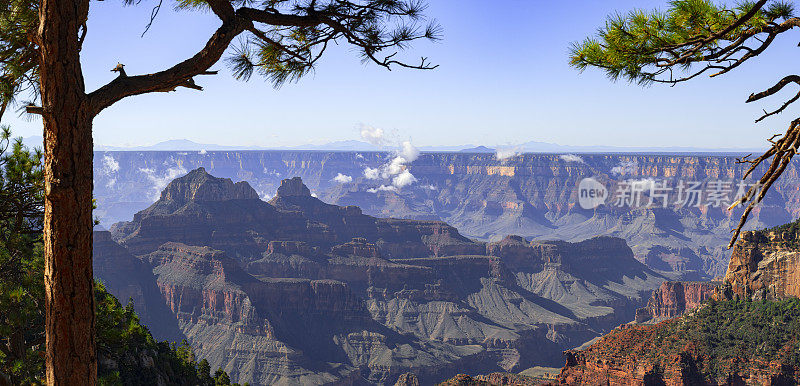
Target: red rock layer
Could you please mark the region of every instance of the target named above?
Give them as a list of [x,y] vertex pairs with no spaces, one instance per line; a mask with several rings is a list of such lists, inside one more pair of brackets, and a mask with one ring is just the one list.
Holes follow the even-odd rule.
[[633,386],[656,385],[678,386],[687,385],[761,385],[772,386],[797,384],[800,369],[794,368],[781,363],[765,361],[755,357],[737,358],[739,372],[720,379],[707,379],[698,369],[698,363],[704,359],[692,352],[691,345],[687,345],[684,351],[678,354],[663,354],[663,348],[653,343],[658,335],[669,329],[669,324],[680,323],[680,319],[672,319],[656,325],[624,326],[605,336],[599,341],[585,350],[566,352],[567,361],[555,384],[570,385],[618,385]]
[[760,299],[778,299],[790,297],[800,297],[800,250],[796,247],[800,233],[775,231],[769,232],[744,232],[740,240],[734,248],[724,280],[725,284],[726,297],[736,297]]
[[650,298],[646,307],[637,310],[636,315],[636,322],[639,323],[653,319],[668,319],[680,316],[687,311],[695,309],[712,296],[720,283],[714,282],[663,282],[659,289],[655,290]]
[[[642,326],[622,326],[585,350],[567,352],[567,362],[558,379],[559,384],[588,384],[633,385],[664,384],[669,385],[706,384],[779,385],[797,384],[800,369],[782,363],[766,361],[758,358],[755,353],[747,357],[736,358],[739,371],[725,379],[705,379],[697,369],[697,364],[705,358],[695,357],[690,342],[681,353],[667,357],[663,347],[657,347],[652,343],[658,335],[670,330],[667,326],[684,320],[675,318],[656,325]],[[800,234],[792,225],[781,230],[745,232],[735,247],[722,285],[715,289],[712,283],[692,283],[666,282],[654,293],[647,307],[637,311],[637,320],[652,318],[671,318],[695,307],[711,296],[721,300],[735,298],[762,299],[781,299],[800,296],[800,253],[797,248]]]

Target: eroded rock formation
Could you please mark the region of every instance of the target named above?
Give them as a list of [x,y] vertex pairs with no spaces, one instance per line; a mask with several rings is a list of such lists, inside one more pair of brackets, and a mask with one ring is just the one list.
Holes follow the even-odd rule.
[[[329,205],[312,196],[299,179],[288,179],[269,203],[256,199],[247,185],[216,178],[199,168],[169,184],[158,202],[136,214],[131,222],[115,225],[112,232],[120,250],[129,250],[151,273],[141,279],[159,291],[162,302],[201,358],[207,358],[213,367],[222,367],[238,381],[254,384],[291,383],[393,383],[405,372],[413,372],[422,385],[440,381],[461,372],[482,373],[517,371],[537,365],[560,366],[562,351],[579,345],[634,317],[634,312],[665,278],[638,262],[623,240],[606,236],[577,243],[529,241],[519,236],[488,244],[466,238],[445,222],[424,220],[380,219],[365,215],[358,208]],[[96,261],[113,259],[103,255],[114,248],[98,249]]]
[[721,283],[719,282],[677,282],[669,281],[663,283],[658,289],[654,291],[646,307],[637,310],[635,322],[640,323],[647,321],[658,321],[677,317],[700,306],[706,301],[711,298]]
[[711,377],[700,368],[704,366],[706,371],[711,367],[707,362],[713,359],[697,350],[698,343],[679,338],[673,339],[686,347],[681,350],[673,350],[664,346],[660,336],[676,329],[674,325],[681,324],[681,319],[671,319],[655,325],[624,326],[607,335],[587,349],[579,351],[568,350],[566,364],[555,384],[570,385],[745,385],[761,386],[797,385],[800,380],[800,371],[795,362],[783,356],[772,360],[761,357],[754,351],[717,365],[724,370]]
[[797,230],[797,222],[771,230],[748,232],[743,233],[740,241],[736,244],[730,260],[729,267],[724,279],[726,296],[757,299],[779,299],[789,297],[800,297],[800,249],[797,245],[800,241],[800,234]]
[[[798,233],[800,223],[796,222],[772,229],[744,233],[734,248],[727,272],[722,283],[695,283],[665,282],[654,293],[647,306],[637,312],[637,321],[670,319],[655,325],[623,325],[586,349],[568,351],[566,364],[559,378],[561,384],[608,384],[631,385],[665,384],[669,385],[700,384],[788,385],[800,383],[800,368],[794,355],[786,354],[797,350],[796,331],[791,331],[788,336],[762,336],[768,329],[758,329],[765,324],[761,313],[747,313],[747,307],[735,308],[735,313],[719,316],[729,323],[739,323],[733,332],[738,333],[743,330],[744,337],[756,335],[773,348],[771,354],[764,354],[764,349],[755,345],[747,348],[747,352],[731,356],[733,341],[725,342],[719,340],[738,339],[733,335],[722,336],[710,341],[698,336],[682,336],[691,330],[698,335],[714,336],[705,323],[718,322],[706,316],[675,318],[684,312],[697,308],[710,298],[722,302],[734,299],[759,300],[766,299],[776,301],[800,296],[800,276],[797,269],[800,258]],[[715,310],[713,303],[695,312],[702,314],[704,310]],[[710,368],[716,375],[710,377],[707,373]],[[748,302],[729,302],[735,305]]]
[[[737,157],[716,155],[594,154],[581,155],[581,162],[568,162],[556,154],[527,154],[502,162],[490,154],[446,153],[424,153],[408,168],[420,182],[399,192],[370,190],[386,182],[366,179],[362,174],[366,167],[377,168],[391,155],[383,153],[284,151],[211,151],[206,152],[98,152],[95,156],[95,196],[99,202],[97,212],[106,227],[117,221],[127,220],[159,198],[163,181],[201,166],[214,175],[248,182],[261,197],[271,197],[287,177],[300,176],[309,190],[326,202],[343,207],[358,205],[365,214],[380,217],[446,221],[463,235],[485,241],[497,241],[509,234],[517,234],[529,239],[555,239],[578,241],[598,235],[624,238],[632,247],[635,257],[654,269],[674,272],[673,280],[710,279],[724,275],[730,251],[725,248],[730,230],[741,213],[739,209],[729,213],[723,208],[678,208],[674,207],[630,208],[610,205],[593,210],[583,210],[576,203],[576,189],[582,178],[593,177],[605,181],[638,180],[648,178],[667,181],[674,190],[679,181],[729,181],[733,183],[732,197],[748,165],[735,162]],[[782,224],[800,216],[800,183],[797,162],[792,162],[752,215],[748,227],[754,229]],[[279,196],[303,199],[310,194],[288,187]],[[340,173],[353,177],[353,182],[343,184],[333,180]],[[341,243],[364,235],[341,236]],[[625,174],[613,173],[623,167]],[[759,168],[752,174],[759,175],[763,170]]]

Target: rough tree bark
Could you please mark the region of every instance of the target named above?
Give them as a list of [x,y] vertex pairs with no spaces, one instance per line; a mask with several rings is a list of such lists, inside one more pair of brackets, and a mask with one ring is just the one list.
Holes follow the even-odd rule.
[[42,0],[39,12],[40,80],[44,134],[45,205],[44,234],[46,308],[46,378],[49,385],[95,385],[97,380],[96,356],[94,338],[94,312],[92,255],[92,162],[93,150],[91,129],[92,119],[80,64],[79,30],[86,20],[89,6],[88,0],[69,1],[59,0]]
[[[39,78],[42,107],[28,106],[28,112],[42,115],[44,126],[45,215],[44,232],[46,312],[46,376],[48,385],[96,385],[97,379],[92,260],[92,163],[93,159],[92,120],[101,111],[126,97],[154,92],[171,91],[178,87],[200,88],[193,83],[193,76],[217,73],[209,70],[220,58],[235,38],[247,30],[267,44],[278,46],[288,57],[279,56],[272,64],[261,65],[269,72],[293,62],[298,68],[311,68],[328,45],[342,38],[360,48],[370,60],[386,68],[396,65],[409,68],[432,69],[424,57],[417,67],[393,60],[394,54],[387,55],[382,60],[374,56],[383,49],[397,47],[421,38],[435,39],[435,26],[431,25],[420,33],[404,34],[398,39],[396,34],[389,33],[374,42],[375,30],[363,27],[400,17],[416,18],[420,5],[407,5],[400,11],[392,11],[392,7],[339,1],[347,12],[300,14],[285,14],[273,9],[234,8],[230,0],[206,0],[207,6],[223,22],[198,53],[166,70],[146,75],[130,76],[123,75],[87,95],[80,65],[80,50],[85,32],[90,0],[41,0],[39,11]],[[279,28],[279,34],[287,34],[288,46],[276,42],[255,26],[254,21],[280,27],[320,27],[312,39],[293,40],[294,29]],[[302,70],[291,76],[303,76]],[[276,79],[287,79],[279,75]]]

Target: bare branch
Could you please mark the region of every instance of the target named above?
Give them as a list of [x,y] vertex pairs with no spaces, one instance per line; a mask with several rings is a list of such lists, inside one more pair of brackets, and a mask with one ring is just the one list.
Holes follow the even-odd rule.
[[141,35],[141,37],[145,37],[143,36],[148,32],[155,20],[160,10],[163,3],[163,0],[159,0],[158,4],[151,10],[151,13],[149,21]]
[[0,104],[0,122],[2,122],[2,118],[5,112],[8,105],[8,100],[3,99],[1,103]]
[[[795,96],[788,100],[779,108],[771,112],[766,112],[765,110],[765,114],[759,118],[755,120],[755,124],[761,121],[770,116],[778,114],[785,110],[787,107],[795,102],[799,99],[800,99],[800,92],[799,92]],[[771,139],[770,142],[772,142]]]
[[25,111],[29,114],[43,115],[45,110],[41,107],[32,105],[28,105],[25,107]]
[[758,93],[754,93],[750,95],[746,101],[748,103],[759,100],[765,97],[770,96],[780,91],[782,88],[791,83],[794,83],[800,85],[800,76],[796,75],[790,75],[785,77],[773,86],[766,90]]
[[780,139],[776,141],[771,141],[778,135],[774,135],[770,140],[773,144],[765,153],[753,161],[747,160],[751,165],[742,178],[745,179],[761,164],[771,158],[770,164],[759,180],[757,185],[752,186],[743,197],[736,200],[728,209],[732,210],[737,206],[749,202],[736,228],[732,229],[733,235],[729,243],[728,248],[733,247],[752,210],[761,202],[775,181],[779,178],[791,161],[794,155],[797,154],[800,143],[800,117],[792,122],[784,136]]

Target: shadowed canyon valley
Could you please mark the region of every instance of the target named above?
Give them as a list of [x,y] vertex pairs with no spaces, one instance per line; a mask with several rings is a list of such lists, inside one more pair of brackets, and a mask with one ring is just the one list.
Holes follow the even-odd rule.
[[[590,155],[524,154],[500,162],[493,154],[425,153],[407,167],[416,181],[399,189],[378,189],[382,182],[364,172],[390,162],[391,153],[234,151],[230,152],[95,152],[95,194],[99,217],[105,228],[95,231],[95,273],[119,299],[132,299],[142,319],[159,339],[187,339],[200,357],[228,372],[236,380],[253,384],[392,384],[405,373],[413,372],[424,385],[439,382],[460,373],[518,372],[536,366],[561,367],[565,360],[562,354],[633,320],[657,320],[677,316],[709,297],[713,288],[702,283],[725,275],[730,253],[725,247],[739,213],[720,207],[617,207],[610,204],[587,210],[576,204],[579,181],[590,177],[605,182],[628,180],[740,180],[745,169],[732,155]],[[794,163],[747,223],[749,229],[783,224],[800,214],[800,183]]]

